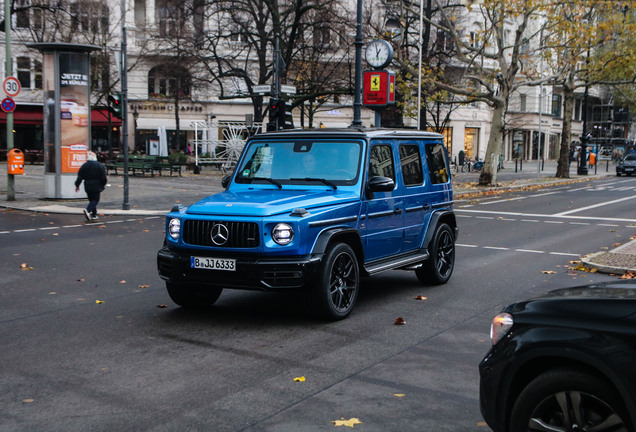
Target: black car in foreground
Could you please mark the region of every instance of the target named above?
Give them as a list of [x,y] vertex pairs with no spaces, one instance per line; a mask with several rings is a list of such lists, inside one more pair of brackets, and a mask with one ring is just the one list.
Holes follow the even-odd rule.
[[480,364],[480,403],[483,417],[494,431],[604,431],[621,432],[636,431],[636,281],[627,280],[555,290],[540,297],[510,305],[494,318],[491,327],[492,347]]

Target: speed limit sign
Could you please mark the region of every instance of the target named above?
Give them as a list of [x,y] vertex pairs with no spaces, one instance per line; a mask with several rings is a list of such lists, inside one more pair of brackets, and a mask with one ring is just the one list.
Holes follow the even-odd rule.
[[20,93],[21,87],[19,80],[15,77],[11,76],[4,79],[3,86],[4,92],[10,97],[15,97]]

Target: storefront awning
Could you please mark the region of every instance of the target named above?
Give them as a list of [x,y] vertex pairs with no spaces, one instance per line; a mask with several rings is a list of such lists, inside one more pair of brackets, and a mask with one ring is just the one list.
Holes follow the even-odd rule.
[[[163,125],[167,130],[176,130],[176,122],[174,118],[155,118],[141,117],[137,119],[137,129],[142,130],[156,130]],[[180,119],[180,130],[195,130],[195,127],[190,123],[194,122],[190,119]]]
[[[23,106],[17,105],[15,110],[13,113],[13,119],[14,125],[42,125],[43,121],[43,110],[41,106]],[[0,123],[6,124],[7,113],[0,111]]]
[[[101,127],[108,127],[109,125],[108,119],[109,113],[107,109],[92,109],[91,112],[91,126],[96,127],[94,126]],[[121,120],[111,115],[111,121],[110,126],[121,126]]]
[[[33,105],[29,106],[22,106],[18,104],[13,114],[14,125],[43,125],[43,110],[42,106]],[[108,113],[107,109],[93,109],[91,112],[91,125],[94,127],[108,127]],[[121,126],[121,120],[111,116],[111,126]],[[0,124],[6,124],[7,113],[0,111]]]

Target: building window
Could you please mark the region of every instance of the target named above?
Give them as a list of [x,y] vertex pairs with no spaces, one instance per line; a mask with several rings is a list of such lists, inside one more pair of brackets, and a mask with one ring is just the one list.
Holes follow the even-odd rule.
[[97,34],[109,31],[109,7],[101,2],[84,1],[71,4],[70,9],[70,19],[71,29],[76,32]]
[[43,28],[42,11],[39,7],[35,7],[31,5],[31,0],[16,0],[14,4],[15,14],[15,27],[19,29],[25,29],[40,30]]
[[552,115],[556,117],[561,117],[562,96],[561,95],[553,94],[552,97]]
[[440,52],[448,53],[452,51],[454,46],[452,37],[446,32],[442,30],[437,30],[437,36],[436,40],[437,50]]
[[17,73],[17,77],[23,89],[42,89],[42,65],[40,61],[32,59],[28,57],[17,57],[16,61]]
[[526,112],[527,110],[527,95],[525,94],[520,94],[520,112]]
[[191,90],[191,79],[190,75],[185,68],[165,66],[159,66],[150,70],[148,77],[148,86],[149,98],[160,98],[164,97],[175,98],[189,98]]
[[183,20],[184,12],[182,3],[172,0],[161,0],[156,3],[156,18],[159,30],[160,37],[172,37],[177,36],[180,34],[183,27]]

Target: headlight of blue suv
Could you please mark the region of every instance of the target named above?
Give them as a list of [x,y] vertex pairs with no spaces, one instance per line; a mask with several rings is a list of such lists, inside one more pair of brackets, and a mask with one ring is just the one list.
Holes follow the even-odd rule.
[[293,240],[294,234],[293,228],[288,224],[284,223],[280,223],[273,227],[271,234],[272,234],[272,238],[277,244],[282,245],[287,245]]
[[173,218],[169,221],[168,228],[168,233],[171,238],[175,240],[179,239],[180,233],[180,219],[174,218]]

